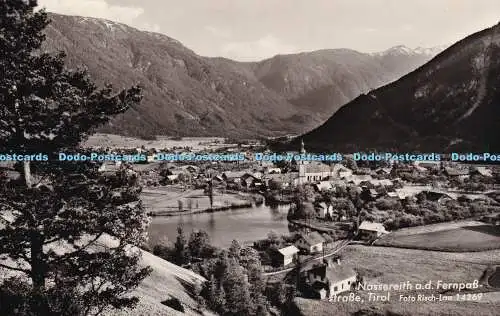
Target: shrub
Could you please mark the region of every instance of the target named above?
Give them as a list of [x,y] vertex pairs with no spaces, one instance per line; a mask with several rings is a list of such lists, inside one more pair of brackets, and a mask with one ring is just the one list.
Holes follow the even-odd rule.
[[171,298],[161,302],[164,305],[174,309],[180,312],[184,313],[185,311],[185,309],[180,300],[174,297],[171,297]]
[[41,293],[34,293],[30,284],[18,277],[5,279],[0,286],[0,315],[18,316],[31,315],[40,315],[63,316],[69,315],[76,316],[84,315],[84,309],[76,291],[71,287],[64,284],[58,283],[54,287],[46,289]]

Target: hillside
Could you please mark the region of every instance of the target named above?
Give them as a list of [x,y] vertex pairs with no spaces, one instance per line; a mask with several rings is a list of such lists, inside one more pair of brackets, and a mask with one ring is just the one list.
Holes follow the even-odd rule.
[[[180,267],[153,255],[151,253],[141,250],[142,256],[140,264],[143,266],[148,266],[152,268],[152,273],[131,293],[141,299],[134,310],[109,311],[106,315],[141,316],[165,316],[188,315],[192,316],[201,315],[196,301],[190,296],[190,291],[194,285],[203,283],[205,279],[199,275],[189,270]],[[177,298],[183,305],[186,311],[183,314],[163,304],[160,302],[173,297]],[[104,235],[99,240],[98,246],[106,246],[117,247],[117,242],[108,235]],[[19,275],[20,274],[0,267],[0,279],[6,278]],[[61,244],[53,244],[52,250],[63,254],[67,249]],[[0,262],[12,266],[19,266],[8,259],[2,259]],[[2,224],[2,220],[8,220],[4,214],[0,218],[0,224]],[[202,311],[203,315],[212,315],[207,311]]]
[[453,151],[500,151],[500,141],[498,135],[500,100],[499,86],[500,80],[500,24],[470,36],[452,46],[415,71],[388,85],[360,96],[343,107],[321,126],[302,137],[310,150],[365,150],[376,149],[380,150],[395,149],[399,150],[448,152]]
[[44,49],[48,51],[64,50],[70,67],[87,67],[94,78],[100,83],[108,82],[119,88],[139,83],[144,87],[145,97],[139,108],[132,109],[115,119],[111,125],[100,131],[131,136],[147,136],[155,134],[186,136],[212,136],[235,137],[276,136],[288,134],[299,134],[309,131],[323,122],[341,106],[361,94],[394,80],[429,60],[435,52],[422,50],[400,53],[391,50],[377,54],[365,54],[346,49],[323,50],[307,53],[288,55],[279,55],[261,62],[249,63],[238,62],[223,58],[210,58],[199,56],[176,40],[161,34],[141,31],[126,25],[101,19],[49,14],[52,22],[45,31],[47,38]]
[[[136,316],[145,315],[173,315],[201,315],[197,310],[198,304],[189,294],[189,290],[195,283],[205,281],[202,277],[189,270],[180,267],[153,255],[150,252],[142,251],[142,264],[152,267],[153,271],[140,285],[138,289],[133,293],[140,298],[138,306],[133,310],[113,311],[112,315]],[[184,314],[170,308],[160,303],[161,302],[172,297],[174,297],[180,300],[186,310]],[[208,315],[207,311],[204,315]]]
[[329,49],[297,54],[279,55],[255,64],[254,69],[256,75],[266,87],[279,93],[292,103],[306,109],[312,110],[318,118],[324,121],[342,106],[361,94],[382,86],[399,78],[427,62],[439,52],[442,48],[413,50],[402,46],[397,46],[380,53],[372,54],[367,54],[348,49]]
[[289,103],[280,95],[268,89],[253,76],[239,70],[237,66],[218,63],[214,59],[200,57],[177,41],[164,35],[141,31],[119,23],[98,19],[50,14],[52,22],[46,30],[47,39],[44,49],[49,51],[62,50],[68,54],[67,60],[70,67],[86,66],[99,83],[110,82],[116,87],[124,87],[139,83],[144,87],[145,98],[139,109],[131,109],[103,131],[129,135],[158,134],[201,136],[262,136],[279,135],[299,130],[304,131],[318,123],[309,121],[303,122],[304,112]]

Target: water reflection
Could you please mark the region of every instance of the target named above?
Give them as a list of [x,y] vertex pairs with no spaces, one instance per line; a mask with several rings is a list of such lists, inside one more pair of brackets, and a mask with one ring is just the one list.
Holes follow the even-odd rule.
[[194,230],[198,229],[205,230],[209,235],[213,244],[222,247],[228,247],[233,239],[237,240],[241,243],[245,243],[260,239],[265,238],[270,231],[274,231],[279,234],[289,234],[287,215],[289,207],[287,206],[270,207],[270,206],[261,205],[253,207],[213,213],[207,213],[186,215],[173,217],[157,217],[153,219],[149,229],[150,240],[152,244],[157,243],[166,237],[170,241],[174,242],[177,234],[177,226],[181,224],[187,234]]

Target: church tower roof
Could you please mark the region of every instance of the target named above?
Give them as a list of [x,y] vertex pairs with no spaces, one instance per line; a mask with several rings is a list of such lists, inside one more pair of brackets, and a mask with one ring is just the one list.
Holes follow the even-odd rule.
[[306,151],[305,152],[305,147],[303,139],[301,139],[301,146],[300,153],[305,153]]

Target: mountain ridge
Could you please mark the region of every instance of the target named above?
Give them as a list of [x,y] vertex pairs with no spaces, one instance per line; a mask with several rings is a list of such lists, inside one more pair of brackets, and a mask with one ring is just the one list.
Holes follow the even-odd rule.
[[59,15],[51,13],[49,17],[52,21],[45,32],[47,39],[43,48],[48,51],[66,51],[68,64],[72,68],[84,65],[99,84],[110,83],[120,89],[140,82],[144,88],[145,98],[139,108],[132,109],[114,119],[110,125],[104,127],[99,131],[132,136],[168,135],[177,136],[220,136],[240,138],[269,137],[303,133],[311,130],[326,120],[344,104],[361,94],[397,79],[400,75],[425,62],[429,57],[408,58],[404,56],[385,65],[379,60],[371,55],[347,49],[326,49],[312,52],[277,56],[258,62],[238,62],[225,58],[200,56],[177,40],[160,33],[141,31],[121,23],[95,18]]
[[500,55],[500,23],[490,28],[477,32],[454,44],[424,65],[385,86],[360,96],[342,108],[319,127],[303,136],[305,141],[315,150],[402,150],[447,152],[455,150],[477,151],[500,150],[499,140],[494,135],[498,133],[498,120],[500,96],[498,89],[500,82],[500,63],[496,57]]

